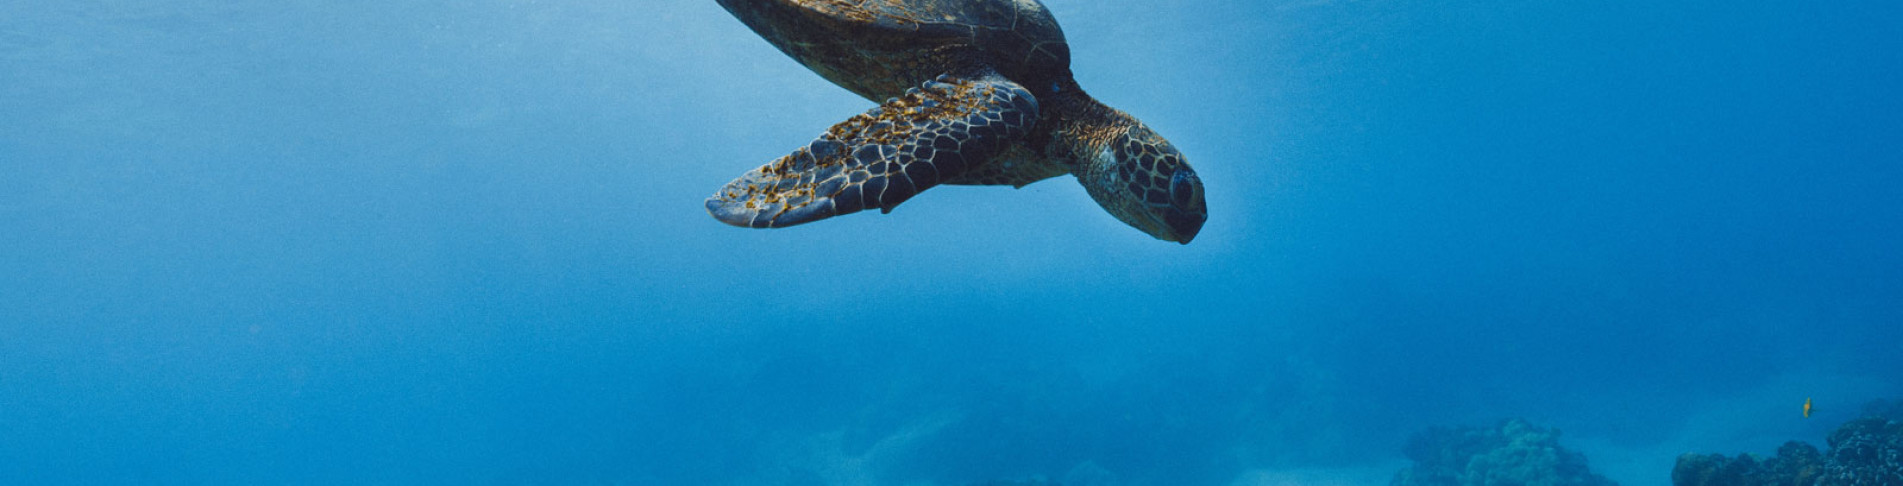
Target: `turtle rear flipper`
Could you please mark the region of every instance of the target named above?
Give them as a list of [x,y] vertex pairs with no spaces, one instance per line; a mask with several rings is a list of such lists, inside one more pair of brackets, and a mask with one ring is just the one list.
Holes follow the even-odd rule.
[[791,226],[876,207],[887,212],[912,196],[983,163],[1001,151],[1009,141],[1025,136],[1039,116],[1036,100],[1025,88],[992,72],[968,78],[943,76],[832,127],[815,141],[771,163],[748,172],[723,187],[706,201],[706,208],[717,220],[737,226],[764,228]]

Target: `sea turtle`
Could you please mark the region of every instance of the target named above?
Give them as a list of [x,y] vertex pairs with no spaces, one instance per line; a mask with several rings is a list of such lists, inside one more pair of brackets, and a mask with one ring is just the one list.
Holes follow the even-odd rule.
[[887,212],[919,192],[938,184],[1021,186],[1055,176],[1073,173],[1095,200],[1116,218],[1157,238],[1188,244],[1207,218],[1201,181],[1174,146],[1135,118],[1089,97],[1072,78],[1068,44],[1050,12],[1036,0],[718,0],[729,12],[790,57],[835,84],[882,104],[834,126],[814,141],[725,185],[705,202],[710,215],[732,225],[759,228],[785,227],[873,208]]

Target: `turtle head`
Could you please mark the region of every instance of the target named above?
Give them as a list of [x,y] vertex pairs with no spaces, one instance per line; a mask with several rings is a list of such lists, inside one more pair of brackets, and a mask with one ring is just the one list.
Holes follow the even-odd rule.
[[1093,157],[1079,175],[1087,190],[1102,207],[1120,220],[1159,239],[1187,244],[1196,236],[1207,218],[1202,183],[1180,152],[1168,141],[1140,123],[1133,123]]

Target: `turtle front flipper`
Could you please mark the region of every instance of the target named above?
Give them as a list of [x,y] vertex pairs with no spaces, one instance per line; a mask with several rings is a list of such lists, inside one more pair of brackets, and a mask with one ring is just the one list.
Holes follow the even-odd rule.
[[912,196],[988,161],[1011,141],[1025,135],[1038,117],[1036,100],[1025,88],[994,73],[970,77],[942,76],[866,112],[834,126],[816,140],[775,161],[746,173],[726,185],[706,201],[706,209],[717,219],[736,226],[767,228],[790,226],[873,208],[887,212]]

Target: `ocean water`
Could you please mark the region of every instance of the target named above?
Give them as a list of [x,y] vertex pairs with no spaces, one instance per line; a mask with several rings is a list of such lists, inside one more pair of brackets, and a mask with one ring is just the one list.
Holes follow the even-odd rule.
[[1069,36],[1077,79],[1093,96],[1139,117],[1185,152],[1206,183],[1210,221],[1190,246],[1156,241],[1106,215],[1070,177],[1022,187],[938,187],[897,208],[773,231],[732,228],[708,218],[700,202],[717,187],[872,106],[787,59],[711,1],[0,0],[0,484],[381,484],[962,485],[986,480],[1044,478],[1073,485],[1383,485],[1401,467],[1406,437],[1429,426],[1486,425],[1515,416],[1564,430],[1563,443],[1624,486],[1666,486],[1674,457],[1685,452],[1768,454],[1787,439],[1816,442],[1868,400],[1903,396],[1903,25],[1903,3],[1876,1],[1529,2],[1497,0],[1046,1]]

